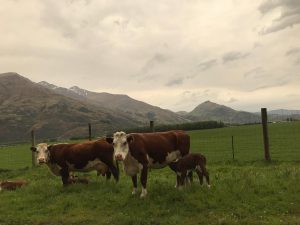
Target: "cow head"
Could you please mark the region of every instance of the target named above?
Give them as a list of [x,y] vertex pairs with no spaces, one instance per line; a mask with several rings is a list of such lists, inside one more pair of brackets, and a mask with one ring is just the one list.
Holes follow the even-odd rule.
[[123,161],[126,157],[129,151],[129,143],[133,141],[133,137],[132,135],[128,135],[124,132],[120,131],[122,132],[118,132],[114,133],[113,138],[111,137],[106,138],[106,141],[109,143],[113,144],[114,150],[114,156],[117,161]]
[[50,160],[49,146],[45,143],[41,143],[39,144],[35,147],[31,147],[31,150],[37,153],[37,163],[41,165],[41,164],[46,163]]

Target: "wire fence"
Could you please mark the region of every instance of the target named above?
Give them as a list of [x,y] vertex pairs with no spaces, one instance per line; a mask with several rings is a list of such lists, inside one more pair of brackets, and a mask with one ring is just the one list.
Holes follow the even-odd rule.
[[[248,125],[211,129],[188,131],[191,138],[191,152],[200,152],[205,155],[209,162],[221,162],[235,160],[242,162],[259,161],[264,160],[264,148],[262,127],[260,123],[255,125]],[[300,162],[300,121],[296,122],[268,123],[271,160],[276,161],[296,161]],[[32,161],[30,148],[31,144],[30,139],[28,142],[20,144],[0,146],[0,170],[10,170],[23,168],[32,166]],[[36,143],[44,142],[46,140],[36,140]],[[75,142],[87,141],[85,140],[76,140]],[[58,142],[70,142],[70,140],[60,141]]]

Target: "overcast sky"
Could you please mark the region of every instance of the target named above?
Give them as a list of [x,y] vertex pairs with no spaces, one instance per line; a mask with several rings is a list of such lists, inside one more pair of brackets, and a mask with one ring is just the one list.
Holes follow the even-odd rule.
[[146,0],[58,0],[0,0],[0,73],[14,71],[36,82],[44,80],[62,87],[76,86],[93,91],[127,94],[133,98],[176,111],[183,110],[189,111],[202,102],[208,100],[240,110],[259,111],[262,106],[272,109],[283,108],[300,109],[300,0],[290,0],[165,0],[150,1]]

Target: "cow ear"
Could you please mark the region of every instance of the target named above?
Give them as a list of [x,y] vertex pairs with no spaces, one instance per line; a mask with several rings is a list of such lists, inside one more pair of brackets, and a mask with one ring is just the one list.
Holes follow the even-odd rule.
[[106,142],[110,143],[111,145],[113,142],[113,138],[111,137],[106,137]]
[[127,135],[127,142],[129,143],[134,141],[134,139],[132,135]]
[[36,147],[33,146],[29,149],[31,149],[31,151],[36,152],[37,148],[36,150]]

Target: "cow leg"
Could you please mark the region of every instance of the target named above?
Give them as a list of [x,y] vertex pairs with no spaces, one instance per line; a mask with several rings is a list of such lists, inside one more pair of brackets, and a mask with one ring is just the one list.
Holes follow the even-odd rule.
[[184,186],[186,178],[187,172],[186,170],[182,171],[181,170],[180,182],[179,189],[182,189],[183,185]]
[[135,195],[137,191],[137,175],[133,175],[135,176],[131,176],[133,184],[133,188],[132,195]]
[[105,172],[107,182],[109,180],[110,180],[112,172],[111,174],[110,170],[107,170],[106,174]]
[[180,175],[177,174],[176,165],[176,164],[172,162],[172,163],[169,164],[170,169],[174,171],[175,172],[177,176],[176,177],[176,181],[175,188],[178,188],[180,184]]
[[200,184],[201,186],[203,183],[203,174],[200,170],[196,169],[196,172],[198,176]]
[[142,191],[140,197],[142,198],[146,196],[147,195],[147,191],[146,186],[147,182],[148,166],[145,164],[144,163],[141,173],[141,177]]
[[63,186],[68,186],[66,185],[70,184],[69,175],[69,171],[67,167],[63,168],[60,170],[60,172],[63,184]]
[[207,171],[205,166],[202,164],[200,164],[201,171],[203,175],[201,176],[205,175],[204,176],[206,180],[207,185],[210,189],[210,184],[209,175],[208,171]]
[[119,170],[115,165],[114,167],[113,163],[109,163],[108,165],[109,169],[116,181],[117,183],[119,180]]
[[190,184],[193,182],[193,171],[189,171],[188,175],[188,179]]

